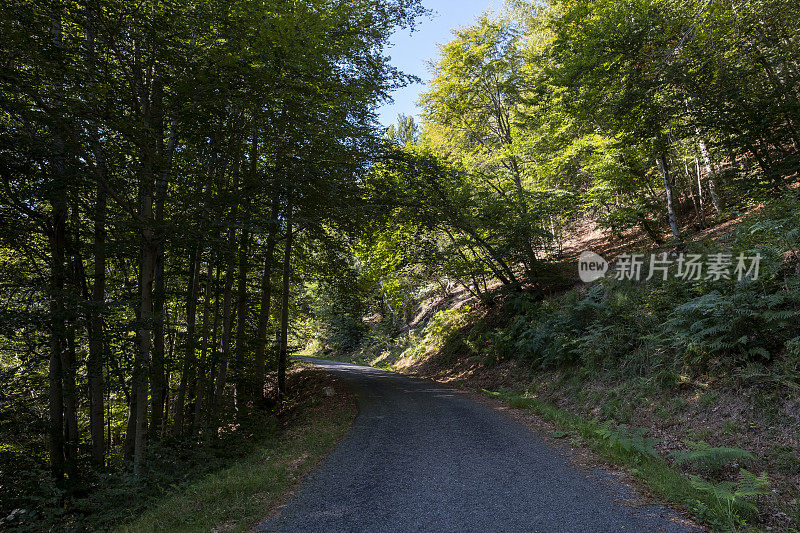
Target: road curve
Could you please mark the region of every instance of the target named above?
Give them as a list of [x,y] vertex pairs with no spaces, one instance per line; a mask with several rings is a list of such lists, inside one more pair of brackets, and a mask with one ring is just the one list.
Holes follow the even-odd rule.
[[500,532],[613,532],[691,531],[672,520],[677,513],[661,506],[630,507],[621,501],[632,497],[629,489],[615,481],[611,475],[599,469],[578,469],[531,431],[503,415],[460,394],[436,384],[369,367],[315,359],[307,359],[350,384],[358,395],[359,413],[349,433],[307,478],[277,516],[259,525],[257,531],[276,532]]

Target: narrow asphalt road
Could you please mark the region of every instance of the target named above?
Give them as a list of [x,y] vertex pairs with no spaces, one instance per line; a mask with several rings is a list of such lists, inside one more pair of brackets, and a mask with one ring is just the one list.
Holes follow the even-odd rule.
[[350,432],[307,478],[277,516],[259,525],[257,530],[272,532],[494,532],[690,531],[684,526],[669,520],[677,514],[669,509],[653,505],[633,507],[622,502],[632,497],[631,491],[601,469],[580,469],[569,464],[568,459],[544,443],[541,438],[513,420],[454,391],[429,382],[367,367],[314,359],[308,360],[348,382],[358,395],[359,413]]

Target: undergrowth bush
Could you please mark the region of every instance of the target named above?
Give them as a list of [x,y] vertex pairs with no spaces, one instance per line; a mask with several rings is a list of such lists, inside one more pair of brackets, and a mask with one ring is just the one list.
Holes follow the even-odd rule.
[[675,464],[693,464],[705,469],[712,471],[716,471],[720,470],[730,463],[735,461],[740,464],[748,463],[756,459],[750,452],[736,447],[713,447],[703,441],[688,441],[685,443],[689,446],[689,450],[682,450],[676,451],[671,454]]
[[464,342],[454,342],[460,334],[472,320],[472,309],[468,304],[455,309],[438,311],[423,330],[421,341],[413,344],[402,355],[414,359],[420,358],[432,351],[439,350],[447,346],[447,353],[441,354],[446,357],[451,355],[457,349],[465,346]]

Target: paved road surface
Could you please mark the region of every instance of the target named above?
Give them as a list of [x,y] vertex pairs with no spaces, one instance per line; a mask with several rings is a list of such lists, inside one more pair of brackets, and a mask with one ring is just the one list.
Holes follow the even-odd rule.
[[542,441],[538,436],[509,418],[458,393],[433,383],[367,367],[313,359],[309,360],[351,384],[358,395],[359,413],[350,432],[308,477],[278,515],[258,526],[259,531],[302,532],[499,532],[688,531],[685,527],[669,520],[675,512],[658,506],[632,508],[620,501],[631,497],[630,491],[600,469],[584,470],[570,465],[567,459]]

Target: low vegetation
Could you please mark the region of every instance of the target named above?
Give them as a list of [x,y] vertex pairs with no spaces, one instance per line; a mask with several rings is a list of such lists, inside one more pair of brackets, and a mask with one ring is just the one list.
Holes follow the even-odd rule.
[[246,456],[234,462],[231,466],[207,475],[195,482],[172,488],[136,520],[114,530],[119,532],[188,531],[250,531],[254,525],[266,519],[286,499],[288,494],[347,431],[356,413],[353,397],[344,389],[339,389],[334,397],[326,397],[321,390],[330,383],[321,372],[306,369],[294,376],[301,384],[293,406],[288,414],[287,429],[281,432],[275,432],[257,442]]
[[[289,373],[288,379],[293,391],[280,411],[274,415],[267,412],[258,413],[221,432],[219,438],[210,443],[188,439],[170,439],[153,448],[148,458],[148,468],[137,478],[129,471],[110,471],[85,480],[80,488],[67,493],[47,481],[48,477],[35,469],[35,463],[25,463],[23,454],[3,453],[4,468],[16,468],[17,485],[3,487],[2,503],[13,511],[0,519],[0,529],[33,532],[56,530],[87,531],[107,530],[124,531],[209,531],[213,529],[229,531],[246,531],[267,517],[317,462],[347,431],[356,413],[353,395],[320,371],[300,366]],[[324,387],[332,387],[336,394],[330,397],[323,394]]]

